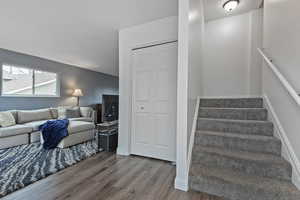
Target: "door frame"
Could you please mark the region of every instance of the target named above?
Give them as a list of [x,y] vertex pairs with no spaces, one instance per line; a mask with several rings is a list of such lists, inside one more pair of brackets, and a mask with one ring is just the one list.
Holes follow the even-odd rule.
[[[134,84],[133,79],[133,53],[136,49],[137,50],[148,48],[165,45],[177,43],[177,50],[178,48],[178,40],[163,40],[165,41],[149,43],[143,45],[139,45],[139,47],[136,47],[131,49],[130,60],[130,78],[131,76],[130,85],[130,125],[129,130],[130,128],[129,135],[129,141],[130,139],[129,148],[129,153],[131,156],[132,152],[133,130],[134,123],[133,119],[134,111],[133,103],[134,105],[133,96],[133,88]],[[175,127],[175,160],[176,162],[176,158],[177,138],[177,127]],[[176,70],[177,72],[178,70],[178,65],[177,63]],[[177,107],[177,100],[176,102],[176,109]],[[176,83],[177,81],[177,76],[176,78]],[[177,92],[177,87],[176,89],[176,94]],[[177,121],[177,116],[176,118],[176,123]]]
[[[186,59],[188,48],[187,41],[182,41],[188,33],[188,26],[185,22],[189,18],[187,13],[185,20],[183,17],[173,16],[160,19],[149,22],[143,24],[121,29],[119,31],[119,92],[120,96],[119,105],[119,139],[118,143],[117,154],[126,156],[130,155],[130,130],[131,118],[130,120],[131,100],[130,96],[131,75],[130,68],[131,64],[130,60],[131,50],[149,44],[161,43],[165,41],[169,41],[178,40],[178,59],[177,92],[177,107],[176,150],[176,174],[175,187],[177,188],[186,190],[187,186],[186,173],[186,162],[187,150],[186,146],[187,140],[187,133],[185,128],[186,124],[185,118],[187,110],[186,102],[187,100],[187,59]],[[187,28],[186,30],[180,30],[183,22]],[[188,8],[188,6],[184,6],[184,8]],[[179,3],[183,3],[180,0]]]
[[132,85],[131,76],[132,72],[131,71],[132,61],[131,63],[132,53],[132,49],[158,44],[171,41],[178,40],[178,16],[173,16],[149,22],[144,24],[126,28],[119,30],[119,98],[119,139],[117,151],[117,155],[122,155],[129,156],[131,153],[131,133],[131,106],[132,102],[131,95],[131,83]]

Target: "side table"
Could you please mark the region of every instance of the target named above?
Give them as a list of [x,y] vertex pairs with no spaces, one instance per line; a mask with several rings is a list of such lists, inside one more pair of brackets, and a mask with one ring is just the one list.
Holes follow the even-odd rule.
[[98,148],[101,149],[102,149],[107,152],[115,152],[117,148],[118,144],[118,129],[114,129],[116,130],[102,131],[98,131],[97,136],[98,134]]
[[118,121],[116,120],[117,121],[108,122],[97,124],[97,134],[98,144],[98,148],[108,152],[112,152],[116,151],[118,144]]

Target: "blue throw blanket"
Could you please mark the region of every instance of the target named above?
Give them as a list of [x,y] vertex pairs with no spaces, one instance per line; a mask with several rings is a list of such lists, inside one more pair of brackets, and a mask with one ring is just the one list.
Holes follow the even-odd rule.
[[57,147],[57,146],[61,141],[64,137],[68,136],[68,131],[67,129],[69,124],[69,120],[67,119],[63,119],[61,120],[50,120],[43,124],[39,126],[39,130],[43,133],[42,134],[44,140],[43,147],[45,149],[52,149]]

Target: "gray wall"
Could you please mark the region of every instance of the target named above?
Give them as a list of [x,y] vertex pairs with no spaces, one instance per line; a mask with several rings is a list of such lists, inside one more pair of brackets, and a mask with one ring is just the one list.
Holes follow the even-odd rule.
[[[77,99],[71,96],[71,94],[74,88],[81,88],[84,94],[84,96],[80,98],[80,105],[83,106],[96,104],[102,102],[102,94],[118,94],[118,77],[116,77],[76,67],[36,57],[22,54],[2,49],[0,49],[0,64],[5,63],[29,67],[46,71],[58,73],[61,83],[61,97],[58,98],[52,97],[0,97],[0,110],[21,109],[36,109],[48,107],[55,107],[61,105],[76,105]],[[2,84],[2,80],[0,84]]]

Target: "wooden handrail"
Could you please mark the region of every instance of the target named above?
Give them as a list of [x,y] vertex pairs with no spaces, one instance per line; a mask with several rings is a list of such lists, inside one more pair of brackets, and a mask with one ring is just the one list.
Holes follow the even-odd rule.
[[261,55],[264,59],[265,60],[269,67],[277,77],[288,92],[298,105],[299,107],[300,105],[300,99],[299,95],[296,91],[283,75],[281,73],[273,63],[273,61],[266,56],[262,49],[258,48],[258,50]]

